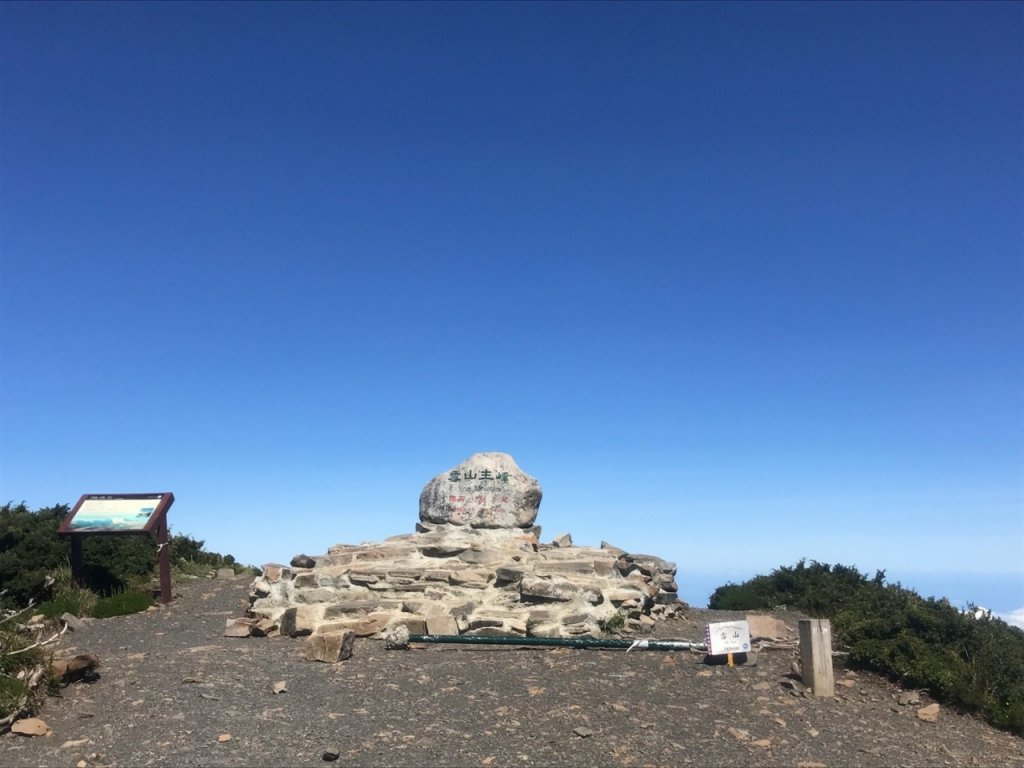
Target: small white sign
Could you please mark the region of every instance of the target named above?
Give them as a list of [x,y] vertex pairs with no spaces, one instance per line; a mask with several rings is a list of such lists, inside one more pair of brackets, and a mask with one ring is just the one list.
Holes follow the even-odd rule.
[[709,655],[722,655],[730,653],[747,653],[750,649],[750,637],[748,621],[720,622],[707,624],[705,635]]

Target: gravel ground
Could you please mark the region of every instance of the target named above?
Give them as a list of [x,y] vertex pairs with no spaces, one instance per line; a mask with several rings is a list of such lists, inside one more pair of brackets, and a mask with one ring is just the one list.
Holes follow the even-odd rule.
[[[708,667],[695,653],[431,645],[403,651],[385,650],[379,641],[357,640],[352,659],[332,665],[302,660],[303,640],[222,637],[225,618],[241,615],[246,606],[246,580],[199,580],[178,586],[175,601],[157,611],[95,622],[84,631],[65,636],[62,652],[95,652],[103,661],[98,680],[69,685],[60,696],[48,699],[39,714],[52,730],[47,737],[0,737],[0,764],[7,766],[274,766],[321,766],[330,756],[338,766],[591,766],[600,765],[799,766],[1024,766],[1024,741],[943,707],[938,723],[924,723],[916,717],[917,706],[899,706],[897,687],[872,675],[838,672],[836,699],[809,699],[787,676],[795,651],[763,651],[743,667]],[[735,615],[693,610],[684,618],[658,624],[656,636],[701,641],[704,624]],[[273,692],[280,680],[288,686],[284,693]]]

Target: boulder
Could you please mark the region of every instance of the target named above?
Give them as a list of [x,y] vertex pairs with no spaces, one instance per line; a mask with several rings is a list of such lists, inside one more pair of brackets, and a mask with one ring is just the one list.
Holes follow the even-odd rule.
[[493,452],[475,454],[465,461],[432,479],[424,488],[420,496],[419,515],[421,523],[453,524],[473,528],[529,528],[536,518],[543,493],[538,481],[521,470],[509,454]]

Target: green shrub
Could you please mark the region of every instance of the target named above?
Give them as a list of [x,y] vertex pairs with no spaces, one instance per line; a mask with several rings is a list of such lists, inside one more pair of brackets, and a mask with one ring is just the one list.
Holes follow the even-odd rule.
[[12,622],[0,625],[0,676],[12,676],[22,669],[30,669],[40,664],[45,652],[39,647],[27,648],[36,641],[30,636],[16,631]]
[[136,613],[146,610],[153,604],[153,598],[147,593],[136,591],[127,591],[98,599],[93,610],[93,617],[98,618],[106,618]]
[[962,612],[945,600],[926,599],[898,584],[886,584],[883,570],[870,579],[852,567],[800,561],[793,567],[782,567],[741,584],[727,584],[716,589],[709,602],[711,609],[728,610],[770,609],[785,605],[811,615],[830,618],[838,646],[847,650],[849,666],[877,671],[906,686],[928,689],[934,697],[963,709],[980,713],[992,725],[1024,736],[1024,632],[988,615],[976,619],[972,611]]
[[[25,504],[8,503],[0,507],[0,593],[0,608],[22,607],[32,602],[58,599],[57,592],[70,582],[69,561],[71,544],[57,536],[57,529],[71,509],[66,505],[57,505],[31,512]],[[83,583],[100,595],[110,595],[143,587],[157,573],[157,547],[149,536],[120,536],[96,535],[82,537]],[[204,542],[185,535],[172,535],[170,543],[172,563],[185,563],[194,573],[222,567],[242,569],[233,556],[204,551]]]
[[625,615],[617,612],[604,621],[600,622],[600,627],[605,634],[614,634],[621,631],[625,627],[626,621]]
[[91,616],[97,601],[97,595],[89,589],[71,586],[67,586],[59,589],[52,599],[45,601],[39,605],[38,612],[43,614],[48,619],[56,620],[66,612],[78,617]]
[[0,717],[5,717],[19,708],[25,700],[28,690],[24,683],[12,677],[0,676]]
[[0,621],[0,718],[4,718],[21,708],[30,692],[26,684],[16,678],[19,673],[32,671],[46,660],[46,652],[39,646],[33,647],[37,639],[32,635],[17,631],[16,623],[23,619],[23,615],[15,615]]

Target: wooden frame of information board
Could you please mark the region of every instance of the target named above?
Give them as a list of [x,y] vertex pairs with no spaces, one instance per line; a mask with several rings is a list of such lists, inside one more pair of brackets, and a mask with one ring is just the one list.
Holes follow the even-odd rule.
[[174,500],[173,492],[157,493],[83,494],[58,529],[58,537],[70,539],[72,579],[77,585],[83,582],[82,541],[84,537],[92,535],[148,535],[156,541],[158,548],[161,602],[168,603],[171,599],[169,532],[167,521],[167,513]]

